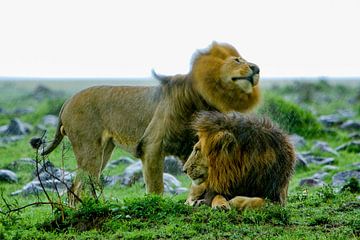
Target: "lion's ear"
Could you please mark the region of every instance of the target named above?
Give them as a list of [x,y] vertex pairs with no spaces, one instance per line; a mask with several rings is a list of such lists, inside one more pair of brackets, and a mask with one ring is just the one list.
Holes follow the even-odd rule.
[[232,152],[232,151],[236,145],[236,139],[234,135],[230,132],[226,130],[222,131],[220,131],[216,133],[213,139],[213,149],[214,151],[219,153],[220,152],[226,151],[227,152]]

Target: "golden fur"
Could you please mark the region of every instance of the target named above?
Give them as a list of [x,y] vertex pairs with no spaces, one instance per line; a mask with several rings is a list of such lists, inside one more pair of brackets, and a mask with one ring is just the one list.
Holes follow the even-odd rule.
[[194,146],[193,150],[184,166],[184,170],[194,183],[187,200],[187,204],[194,205],[198,201],[203,200],[214,207],[228,208],[232,206],[238,208],[261,206],[264,202],[264,198],[284,204],[286,200],[288,184],[294,168],[295,160],[295,151],[287,136],[267,119],[244,115],[234,112],[226,114],[215,112],[201,112],[194,122],[194,127],[199,137],[199,141]]
[[[72,145],[77,161],[78,169],[97,179],[106,165],[116,144],[128,147],[136,146],[136,156],[142,159],[144,175],[147,192],[159,194],[163,192],[163,157],[168,154],[178,155],[184,159],[189,155],[196,138],[190,126],[194,113],[204,110],[214,110],[225,112],[233,110],[242,112],[247,111],[254,107],[259,101],[259,70],[257,66],[244,60],[238,53],[235,48],[228,44],[213,43],[209,48],[197,52],[193,58],[191,70],[187,75],[163,76],[153,75],[162,83],[158,86],[153,87],[113,86],[96,86],[81,91],[65,102],[59,116],[59,125],[53,142],[41,154],[49,154],[61,141],[65,133]],[[80,178],[76,177],[73,187],[74,193],[78,193],[83,185]]]

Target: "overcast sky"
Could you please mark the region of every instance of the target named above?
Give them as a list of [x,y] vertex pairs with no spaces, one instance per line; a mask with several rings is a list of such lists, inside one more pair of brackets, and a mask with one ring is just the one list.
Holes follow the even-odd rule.
[[0,76],[57,77],[149,77],[152,69],[164,74],[188,73],[190,60],[195,50],[207,47],[212,41],[227,42],[235,46],[244,58],[259,65],[263,76],[267,77],[360,76],[360,0],[303,0],[299,1],[283,0],[210,1],[192,0],[173,1],[149,0],[114,1],[66,0],[57,1],[45,0],[20,1],[16,0],[1,0],[0,5]]

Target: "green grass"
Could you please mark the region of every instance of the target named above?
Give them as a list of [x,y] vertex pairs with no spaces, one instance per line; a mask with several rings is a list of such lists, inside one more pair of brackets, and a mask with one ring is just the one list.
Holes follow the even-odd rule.
[[[146,196],[143,184],[137,183],[129,187],[115,186],[106,188],[98,200],[84,198],[84,203],[76,210],[64,206],[52,209],[49,205],[32,206],[8,215],[2,214],[8,210],[4,201],[0,199],[0,234],[0,239],[175,239],[360,239],[360,217],[359,182],[352,180],[340,191],[327,186],[322,188],[299,187],[300,179],[311,176],[323,168],[311,163],[308,168],[297,170],[290,183],[288,204],[284,207],[268,203],[264,208],[239,212],[234,210],[228,211],[217,211],[205,206],[195,208],[184,205],[187,193],[176,196]],[[270,117],[288,132],[299,134],[306,138],[307,144],[298,151],[309,151],[316,140],[326,141],[333,149],[348,141],[348,132],[333,128],[326,132],[316,119],[320,114],[331,114],[340,109],[352,110],[356,114],[353,119],[360,119],[359,103],[349,105],[349,101],[355,97],[360,85],[349,87],[330,84],[323,82],[290,84],[274,88],[265,89],[263,103],[258,109],[259,113]],[[34,125],[40,124],[43,115],[57,113],[63,101],[70,95],[66,92],[62,97],[48,98],[41,101],[31,98],[32,87],[22,88],[9,83],[6,88],[0,88],[0,107],[9,110],[15,107],[34,107],[35,113],[18,116],[0,115],[0,125],[7,124],[12,117],[17,117]],[[33,168],[25,166],[15,170],[20,180],[16,183],[0,183],[0,191],[11,208],[21,207],[31,203],[47,201],[44,195],[24,197],[20,196],[10,197],[10,193],[19,189],[33,178]],[[11,143],[0,149],[0,169],[20,158],[30,157],[35,158],[36,154],[28,143],[31,137],[42,135],[41,131],[35,132],[20,141]],[[65,137],[63,148],[59,146],[48,158],[57,166],[72,171],[76,169],[76,161],[68,141]],[[359,161],[359,154],[351,151],[342,151],[335,158],[335,165],[339,169],[329,171],[329,175],[324,179],[330,185],[332,176],[338,172],[356,168],[349,165]],[[118,175],[125,169],[125,164],[104,171],[104,175]],[[66,195],[59,199],[56,194],[50,193],[50,197],[59,203],[66,203]],[[129,153],[117,148],[112,157],[114,159]],[[186,188],[190,185],[189,179],[183,175],[178,178]],[[47,133],[47,141],[53,137],[54,129],[50,128]],[[315,152],[321,156],[330,156],[326,153]],[[325,99],[331,96],[331,102]]]

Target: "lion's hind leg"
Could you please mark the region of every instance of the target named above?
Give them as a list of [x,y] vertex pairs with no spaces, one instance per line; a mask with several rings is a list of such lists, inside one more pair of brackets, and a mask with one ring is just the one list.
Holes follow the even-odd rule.
[[231,207],[229,203],[226,199],[226,198],[221,195],[216,195],[213,199],[211,203],[211,207],[214,209],[220,209],[229,210]]
[[[102,141],[94,141],[90,143],[88,141],[87,143],[83,142],[80,144],[73,144],[73,150],[77,160],[78,170],[75,179],[71,188],[71,192],[68,193],[69,199],[69,204],[74,206],[84,190],[89,189],[91,195],[96,198],[97,197],[96,190],[100,188],[101,190],[100,178],[101,172],[105,167],[108,161],[115,146],[111,139],[107,138]],[[85,182],[86,184],[86,189],[85,186]]]
[[238,210],[242,210],[248,208],[257,208],[261,207],[265,204],[265,200],[262,198],[256,197],[252,197],[239,196],[235,197],[228,201],[232,209],[233,208],[234,208]]

